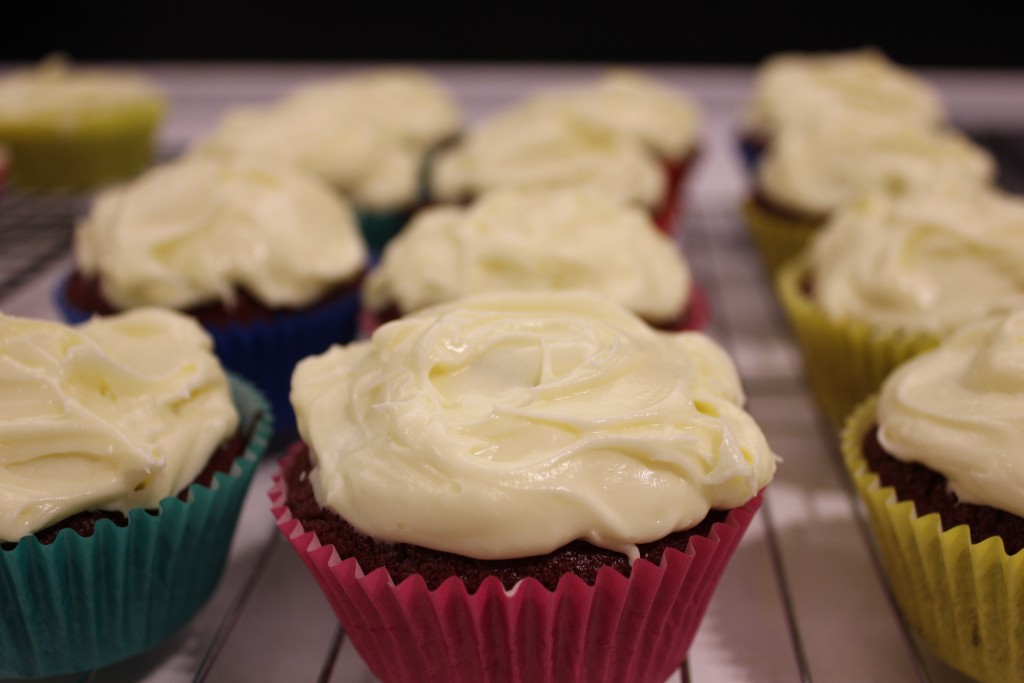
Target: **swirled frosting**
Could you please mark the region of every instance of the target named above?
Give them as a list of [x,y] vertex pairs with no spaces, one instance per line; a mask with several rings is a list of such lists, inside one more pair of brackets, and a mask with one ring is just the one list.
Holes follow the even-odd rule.
[[945,118],[944,107],[935,90],[919,77],[893,63],[882,53],[874,49],[862,49],[845,52],[812,54],[785,53],[774,56],[765,62],[758,72],[754,93],[745,113],[745,128],[761,136],[770,136],[781,130],[806,125],[811,120],[829,120],[833,117],[853,115],[876,118],[897,119],[916,126],[929,127],[939,125]]
[[605,195],[652,209],[660,206],[667,190],[663,163],[640,141],[591,118],[577,115],[573,111],[526,105],[509,110],[481,124],[457,144],[440,154],[431,171],[431,189],[434,196],[445,201],[459,201],[493,189],[506,188],[533,190],[567,187],[587,187]]
[[211,339],[189,318],[169,311],[146,309],[116,316],[97,318],[78,327],[0,315],[0,540],[13,541],[82,511],[97,509],[125,512],[134,508],[156,508],[162,498],[178,494],[198,476],[217,447],[237,430],[238,420],[225,376],[211,350]]
[[963,502],[994,507],[1024,518],[1024,458],[1020,444],[1024,443],[1024,425],[1021,408],[1024,403],[1024,308],[1009,314],[976,322],[955,332],[941,346],[900,366],[885,382],[878,407],[879,439],[885,450],[900,460],[920,463],[946,476],[952,492]]
[[199,148],[214,154],[251,153],[278,163],[292,163],[318,174],[363,210],[402,210],[419,199],[421,166],[428,149],[454,134],[461,127],[458,111],[446,92],[431,78],[418,72],[393,70],[310,84],[273,106],[237,108],[228,112],[211,135],[198,143]]
[[251,158],[220,158],[196,155],[156,168],[131,183],[111,189],[100,195],[75,234],[75,257],[81,272],[98,278],[104,297],[118,309],[155,305],[181,309],[219,301],[230,307],[241,287],[269,308],[301,307],[317,300],[332,288],[355,279],[367,260],[366,250],[349,206],[317,178],[303,171]]
[[164,101],[159,91],[141,76],[125,72],[72,68],[62,58],[49,58],[33,69],[14,71],[0,79],[0,124],[17,125],[51,125],[73,130],[84,121],[97,121],[135,111],[157,116],[163,111]]
[[667,323],[678,319],[687,304],[690,286],[690,272],[674,241],[658,231],[646,212],[584,189],[568,189],[543,192],[501,190],[486,194],[469,207],[438,206],[421,212],[385,249],[380,265],[368,276],[364,289],[364,303],[373,310],[384,310],[392,306],[405,313],[468,295],[503,290],[552,290],[581,289],[603,294],[652,322]]
[[898,198],[879,193],[868,196],[837,212],[812,243],[809,254],[815,300],[833,320],[859,320],[882,329],[944,334],[957,325],[998,310],[1024,305],[1024,243],[1020,237],[1024,229],[1024,201],[989,188],[950,187],[945,190],[914,194]]
[[995,165],[991,155],[959,133],[890,121],[852,117],[838,117],[797,128],[789,128],[774,138],[758,168],[758,187],[767,198],[784,208],[810,216],[822,216],[867,192],[881,190],[896,194],[932,187],[947,182],[986,184],[994,181]]
[[636,557],[636,545],[700,523],[710,508],[730,508],[745,503],[772,479],[776,461],[757,425],[741,408],[744,397],[734,366],[722,350],[704,334],[657,332],[621,307],[586,293],[505,294],[471,297],[451,305],[437,306],[379,327],[370,341],[339,347],[301,362],[294,373],[292,395],[301,434],[315,459],[310,479],[317,500],[366,534],[384,541],[404,542],[481,559],[503,559],[544,554],[577,538]]
[[595,84],[573,89],[554,90],[540,94],[530,100],[528,105],[555,110],[567,110],[578,116],[591,120],[598,124],[637,138],[665,159],[680,160],[692,151],[696,143],[699,121],[699,113],[694,103],[680,92],[670,89],[642,73],[628,70],[615,70],[607,74]]

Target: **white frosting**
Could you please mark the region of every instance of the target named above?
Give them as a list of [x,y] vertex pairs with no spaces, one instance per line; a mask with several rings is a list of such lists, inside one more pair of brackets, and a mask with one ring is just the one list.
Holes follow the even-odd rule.
[[902,365],[885,382],[878,407],[879,439],[885,450],[900,460],[922,464],[946,476],[953,493],[963,502],[989,506],[1024,517],[1024,425],[1021,408],[1024,403],[1024,309],[1019,309],[1006,316],[984,320],[958,330],[939,347]]
[[388,243],[380,264],[367,278],[364,288],[364,304],[378,312],[395,305],[402,314],[463,296],[503,290],[556,290],[579,289],[602,294],[652,322],[669,323],[679,318],[686,307],[691,283],[689,269],[674,241],[657,229],[646,212],[583,189],[531,193],[507,190],[486,194],[469,207],[440,206],[421,211],[397,238]]
[[871,195],[837,212],[812,243],[809,254],[814,286],[814,298],[832,320],[862,320],[882,329],[944,334],[956,326],[994,311],[1024,304],[1024,201],[993,189],[954,187],[896,198],[880,194]]
[[990,154],[958,133],[879,119],[843,117],[785,130],[773,139],[758,167],[758,188],[769,199],[785,208],[811,216],[822,216],[870,191],[881,190],[896,194],[929,188],[948,182],[984,184],[994,181],[995,165]]
[[105,118],[123,116],[134,111],[155,118],[163,111],[163,97],[157,89],[140,76],[126,72],[72,68],[61,58],[49,58],[33,69],[14,71],[0,79],[0,125],[56,126],[72,130],[85,121],[99,122]]
[[213,353],[210,338],[189,318],[167,311],[149,309],[97,319],[75,328],[51,322],[0,316],[0,540],[13,541],[80,512],[97,509],[125,512],[134,508],[157,508],[161,499],[178,494],[196,478],[218,446],[236,431],[239,417],[232,404],[227,380]]
[[653,149],[663,158],[679,161],[692,152],[696,143],[700,115],[693,102],[681,93],[668,88],[640,72],[617,70],[607,73],[597,84],[573,89],[555,90],[538,95],[529,101],[529,105],[556,110],[569,111],[576,115],[638,139]]
[[241,287],[270,308],[301,307],[313,302],[335,287],[355,279],[364,266],[367,254],[350,208],[317,178],[300,170],[248,158],[218,158],[196,155],[156,168],[129,184],[113,188],[100,195],[89,214],[76,230],[75,255],[81,272],[98,277],[104,297],[120,310],[149,304],[181,309],[218,301],[230,306]]
[[506,188],[532,190],[582,186],[622,201],[653,209],[660,206],[667,190],[663,163],[640,141],[572,111],[526,105],[509,110],[481,124],[456,145],[440,154],[431,171],[432,194],[444,201],[459,201],[493,189]]
[[745,128],[755,134],[767,137],[781,130],[805,125],[814,120],[829,120],[836,116],[856,116],[901,120],[913,125],[928,127],[940,124],[945,118],[943,105],[935,90],[921,78],[893,63],[877,50],[863,49],[845,52],[811,54],[785,53],[771,57],[758,71],[754,93],[745,115]]
[[316,173],[348,197],[361,209],[386,211],[407,208],[418,200],[420,192],[420,173],[424,157],[431,147],[455,134],[460,126],[459,113],[445,91],[428,76],[410,71],[383,71],[308,85],[274,106],[237,108],[228,112],[211,136],[199,142],[199,149],[216,154],[252,153],[275,163],[291,163]]
[[703,334],[658,332],[620,307],[583,293],[484,295],[429,309],[381,326],[369,341],[335,348],[299,363],[293,378],[292,400],[303,439],[310,445],[315,465],[309,477],[317,499],[365,534],[384,541],[404,542],[488,560],[544,554],[578,538],[637,557],[637,545],[698,524],[711,508],[733,508],[748,501],[773,478],[775,459],[759,429],[741,407],[744,397],[734,366],[720,347]]

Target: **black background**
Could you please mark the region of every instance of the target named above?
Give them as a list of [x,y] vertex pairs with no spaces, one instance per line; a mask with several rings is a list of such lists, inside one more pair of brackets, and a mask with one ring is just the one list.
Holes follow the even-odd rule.
[[667,3],[619,1],[613,4],[462,3],[376,1],[323,3],[293,2],[234,4],[182,0],[162,3],[125,2],[35,3],[6,3],[0,14],[0,60],[36,60],[57,49],[81,60],[221,60],[526,61],[754,64],[770,53],[785,49],[842,49],[871,44],[882,48],[894,59],[907,65],[1024,67],[1024,3],[1014,0],[1011,10],[994,10],[995,4],[959,2],[947,10],[937,3],[910,9],[897,3],[873,12],[856,3],[739,2]]

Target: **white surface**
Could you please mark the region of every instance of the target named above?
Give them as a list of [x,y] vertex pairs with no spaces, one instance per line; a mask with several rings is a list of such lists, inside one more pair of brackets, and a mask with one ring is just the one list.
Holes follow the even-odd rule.
[[[784,460],[759,514],[727,570],[689,656],[689,680],[699,683],[727,683],[813,680],[840,683],[923,680],[946,683],[966,680],[915,649],[889,602],[837,453],[835,435],[828,430],[802,383],[800,359],[734,208],[745,186],[732,135],[739,106],[749,84],[750,70],[660,68],[651,71],[696,95],[706,111],[700,162],[688,188],[692,204],[683,242],[698,280],[710,295],[713,317],[710,333],[727,345],[740,367],[749,396],[749,408],[763,425],[773,448]],[[374,680],[347,644],[334,658],[339,627],[303,565],[274,528],[266,495],[274,465],[269,459],[261,465],[244,506],[226,574],[209,604],[183,631],[155,651],[94,674],[88,681],[174,683],[198,678],[213,681],[328,681],[350,683]],[[274,66],[157,66],[148,70],[170,93],[174,104],[164,131],[164,144],[177,147],[209,130],[229,103],[268,101],[302,79],[338,73],[341,67],[318,65]],[[593,67],[447,67],[433,70],[449,83],[473,120],[536,87],[587,78],[600,71]],[[959,123],[996,129],[1018,127],[1024,119],[1024,74],[927,73],[942,88]],[[48,296],[69,263],[65,258],[0,303],[5,313],[57,317]]]

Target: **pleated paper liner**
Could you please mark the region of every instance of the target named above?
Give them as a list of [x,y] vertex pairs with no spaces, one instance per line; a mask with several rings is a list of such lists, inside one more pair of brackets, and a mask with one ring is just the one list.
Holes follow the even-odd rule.
[[784,263],[804,250],[811,239],[818,231],[823,223],[819,220],[799,220],[778,215],[761,206],[752,198],[748,198],[741,206],[741,212],[745,225],[753,238],[762,260],[770,277],[774,277]]
[[37,677],[84,671],[119,661],[154,647],[184,625],[205,603],[221,576],[242,502],[258,461],[271,438],[273,418],[266,400],[250,384],[232,377],[230,389],[244,428],[252,430],[248,444],[227,473],[217,473],[210,487],[192,484],[187,502],[174,497],[163,499],[157,513],[140,509],[128,512],[128,524],[122,528],[105,519],[97,522],[93,536],[83,538],[69,528],[60,532],[52,544],[43,545],[33,536],[23,538],[11,549],[0,549],[0,604],[4,613],[0,625],[0,677]]
[[[341,559],[333,546],[324,546],[294,518],[286,504],[287,489],[279,474],[270,493],[276,522],[320,586],[352,642],[374,674],[386,683],[430,681],[481,683],[663,682],[681,665],[724,568],[762,500],[760,494],[744,506],[731,510],[725,522],[715,525],[707,537],[693,537],[685,553],[668,548],[660,565],[638,559],[629,578],[609,568],[601,569],[593,586],[573,575],[563,576],[554,592],[530,578],[507,592],[496,578],[487,578],[475,593],[469,593],[463,583],[453,576],[435,590],[429,590],[421,576],[412,576],[396,586],[384,567],[365,575],[354,558]],[[291,453],[281,460],[283,472],[294,463]]]
[[392,211],[376,210],[361,210],[356,211],[360,230],[367,245],[372,254],[379,255],[389,241],[399,233],[409,220],[412,214],[412,210],[396,210]]
[[798,257],[786,263],[780,270],[775,281],[777,295],[793,328],[800,346],[811,388],[828,418],[838,429],[856,405],[878,389],[887,375],[902,362],[935,346],[939,340],[931,335],[880,331],[868,324],[855,321],[834,321],[814,302],[805,288],[809,270],[805,261]]
[[843,432],[842,447],[846,466],[869,513],[869,519],[889,582],[900,609],[908,623],[937,657],[972,678],[989,683],[1018,683],[1024,680],[1024,552],[1007,555],[1001,539],[994,537],[973,544],[966,524],[944,531],[938,513],[918,517],[912,501],[897,501],[894,488],[882,486],[877,475],[869,470],[862,452],[863,437],[876,422],[876,400],[873,396],[851,415]]
[[699,151],[695,150],[679,160],[664,160],[663,164],[666,180],[666,194],[661,206],[652,215],[655,223],[661,232],[671,235],[679,235],[684,227],[683,220],[686,208],[686,182],[699,155]]
[[[294,412],[289,399],[291,375],[297,362],[310,355],[321,353],[335,343],[346,343],[355,337],[360,304],[359,287],[354,287],[350,292],[305,310],[277,312],[270,319],[220,325],[203,325],[214,341],[215,351],[225,368],[250,380],[266,395],[275,416],[276,444],[291,443],[297,434]],[[67,277],[59,283],[54,293],[54,301],[66,321],[77,324],[86,320],[93,314],[71,303],[66,294]]]
[[148,167],[153,155],[155,133],[163,114],[163,107],[153,104],[128,111],[100,116],[83,116],[69,127],[43,122],[28,124],[0,124],[0,145],[7,147],[11,158],[9,173],[11,184],[26,192],[47,192],[81,190],[128,178]]

